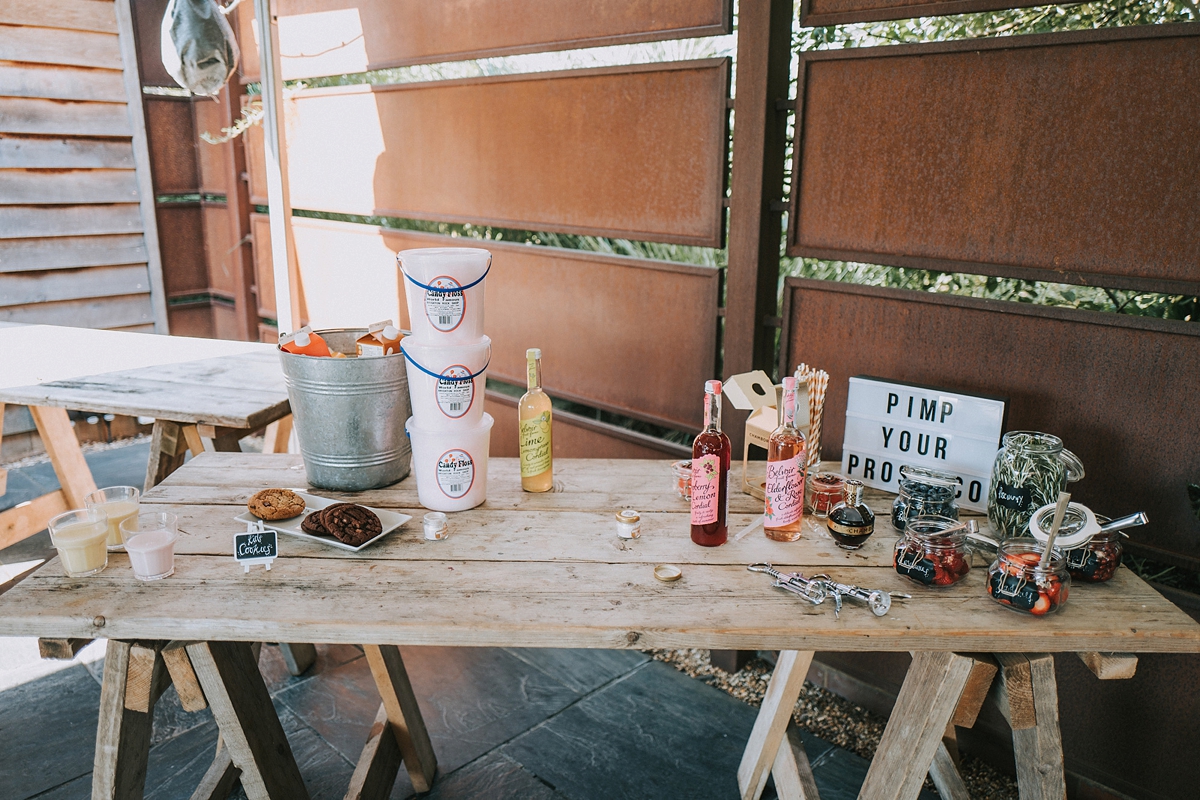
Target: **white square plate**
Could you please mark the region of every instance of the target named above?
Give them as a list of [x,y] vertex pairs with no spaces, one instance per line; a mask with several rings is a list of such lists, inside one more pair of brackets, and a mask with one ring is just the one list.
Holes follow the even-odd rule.
[[[350,551],[356,552],[371,545],[412,519],[412,516],[378,508],[363,506],[378,516],[382,525],[381,533],[357,547],[342,542],[331,536],[321,536],[309,534],[301,529],[301,523],[308,514],[342,501],[321,497],[297,490],[292,490],[305,501],[306,508],[300,515],[282,520],[263,520],[264,526],[280,533]],[[235,517],[237,521],[245,523],[259,522],[259,518],[247,511]]]

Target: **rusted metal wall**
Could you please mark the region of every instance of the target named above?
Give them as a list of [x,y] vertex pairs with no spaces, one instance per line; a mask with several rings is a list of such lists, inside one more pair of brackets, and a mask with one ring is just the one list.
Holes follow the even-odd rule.
[[[729,60],[708,60],[392,85],[340,87],[299,92],[288,102],[288,153],[291,197],[294,208],[369,215],[373,214],[721,247],[724,230],[723,196],[726,170]],[[266,191],[265,176],[252,169],[252,195],[261,201]]]
[[1009,398],[1008,430],[1040,430],[1058,435],[1082,460],[1089,475],[1070,489],[1076,499],[1111,517],[1144,509],[1150,516],[1151,526],[1134,534],[1133,541],[1153,548],[1160,557],[1173,556],[1200,567],[1200,524],[1190,510],[1185,485],[1200,478],[1200,455],[1196,435],[1200,428],[1200,404],[1191,401],[1200,369],[1200,326],[1191,323],[792,278],[784,286],[788,328],[781,348],[780,369],[792,368],[801,361],[822,366],[831,374],[824,420],[823,457],[840,459],[849,377],[862,374]]
[[1034,6],[1042,4],[1037,0],[947,0],[942,2],[926,0],[800,0],[800,21],[803,26],[823,26],[850,23],[969,13]]
[[[279,18],[282,75],[285,80],[365,71],[389,67],[503,55],[729,33],[732,26],[732,0],[593,0],[565,5],[559,0],[440,0],[434,4],[425,0],[282,0],[274,7]],[[239,38],[243,45],[243,81],[258,81],[259,65],[251,14],[240,17]]]
[[1200,238],[1195,231],[1200,186],[1200,24],[1149,26],[896,47],[879,47],[801,54],[789,252],[793,255],[1167,292],[1200,292]]

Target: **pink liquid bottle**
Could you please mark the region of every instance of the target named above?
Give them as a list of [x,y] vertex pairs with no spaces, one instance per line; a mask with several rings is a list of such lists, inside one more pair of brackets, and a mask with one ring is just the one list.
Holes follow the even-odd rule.
[[705,399],[704,430],[694,439],[692,457],[691,501],[691,538],[694,543],[704,546],[719,546],[726,542],[728,534],[727,519],[731,446],[729,438],[721,430],[721,382],[713,380],[705,383]]

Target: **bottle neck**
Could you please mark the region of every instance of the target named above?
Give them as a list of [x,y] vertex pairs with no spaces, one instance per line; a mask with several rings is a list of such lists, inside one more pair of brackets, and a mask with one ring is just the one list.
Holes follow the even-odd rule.
[[794,387],[790,389],[784,389],[782,401],[782,420],[781,425],[785,428],[795,428],[796,406],[797,393]]
[[719,432],[721,429],[721,395],[717,393],[706,393],[704,423],[706,431]]
[[529,358],[527,364],[527,389],[532,390],[536,389],[540,390],[542,386],[541,370],[540,359],[534,358]]

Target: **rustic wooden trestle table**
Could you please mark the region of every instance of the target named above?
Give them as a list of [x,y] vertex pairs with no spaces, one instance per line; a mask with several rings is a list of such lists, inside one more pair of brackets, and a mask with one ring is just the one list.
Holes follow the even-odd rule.
[[[196,797],[221,797],[239,773],[250,798],[303,798],[305,789],[255,662],[252,642],[292,640],[362,644],[383,701],[346,797],[385,797],[403,762],[418,790],[430,787],[437,763],[396,645],[634,648],[688,647],[782,651],[737,776],[743,798],[757,798],[772,771],[780,797],[816,799],[816,788],[790,717],[814,651],[911,651],[914,660],[860,794],[862,798],[914,799],[928,773],[946,797],[966,797],[953,761],[953,726],[971,726],[983,702],[997,702],[1012,725],[1022,797],[1062,800],[1065,791],[1052,653],[1081,653],[1099,677],[1129,677],[1139,652],[1200,652],[1200,627],[1124,567],[1109,584],[1074,586],[1061,613],[1037,619],[1002,608],[984,595],[985,568],[977,567],[957,586],[941,589],[915,587],[891,570],[893,534],[882,516],[875,535],[861,551],[842,551],[814,525],[798,543],[772,543],[759,532],[717,548],[700,548],[689,541],[687,504],[675,494],[670,466],[662,461],[562,460],[555,463],[555,490],[544,494],[523,493],[515,459],[492,459],[487,504],[450,517],[450,538],[436,543],[421,538],[415,480],[351,496],[360,503],[406,511],[418,518],[375,545],[356,554],[280,535],[281,558],[246,575],[232,557],[233,520],[251,494],[264,487],[306,487],[300,456],[205,453],[168,477],[143,499],[180,515],[175,576],[149,585],[136,582],[124,556],[115,553],[106,572],[86,579],[65,578],[56,559],[0,597],[0,634],[109,639],[101,704],[93,798],[141,796],[154,699],[171,680],[189,710],[210,705],[222,733],[217,757]],[[746,565],[763,561],[808,574],[824,572],[843,582],[914,594],[880,618],[851,601],[835,619],[831,602],[815,607],[777,589]],[[730,528],[735,532],[762,511],[760,502],[734,491],[730,500]],[[642,512],[642,537],[627,541],[616,537],[614,513],[627,506]],[[683,578],[670,584],[655,580],[653,566],[679,565]],[[868,499],[882,512],[891,498],[877,493]]]

